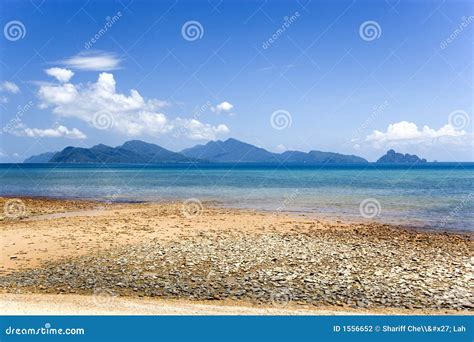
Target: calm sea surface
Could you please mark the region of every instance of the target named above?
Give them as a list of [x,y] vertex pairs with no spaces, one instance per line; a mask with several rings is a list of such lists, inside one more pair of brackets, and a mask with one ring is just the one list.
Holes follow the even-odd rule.
[[223,165],[175,165],[155,166],[133,165],[96,165],[0,164],[0,195],[21,196],[25,195],[124,201],[153,201],[196,198],[202,201],[215,200],[229,206],[288,212],[302,212],[317,216],[328,216],[363,220],[370,219],[384,222],[408,224],[439,230],[474,231],[474,163],[438,163],[412,167],[369,164],[361,166],[296,166],[242,165],[235,166]]

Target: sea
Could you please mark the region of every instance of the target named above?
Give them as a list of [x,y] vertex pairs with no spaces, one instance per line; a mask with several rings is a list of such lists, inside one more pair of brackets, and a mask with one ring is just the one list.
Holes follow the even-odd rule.
[[246,208],[308,216],[316,218],[332,218],[357,221],[374,221],[439,231],[474,232],[474,163],[435,163],[408,165],[387,165],[371,163],[363,165],[319,165],[215,164],[167,164],[163,165],[91,164],[0,164],[0,196],[33,196],[74,199],[92,199],[104,201],[128,202],[184,200],[199,201],[205,205],[209,200],[226,207]]

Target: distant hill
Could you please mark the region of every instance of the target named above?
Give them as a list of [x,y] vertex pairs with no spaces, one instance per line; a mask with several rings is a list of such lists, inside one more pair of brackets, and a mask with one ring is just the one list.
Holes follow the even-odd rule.
[[415,155],[406,154],[398,153],[391,149],[383,156],[377,160],[377,163],[426,163],[427,161],[426,159],[422,159]]
[[96,145],[90,148],[85,148],[69,146],[57,153],[46,153],[28,158],[24,162],[40,162],[63,163],[139,163],[148,164],[202,162],[229,163],[271,163],[306,164],[354,164],[367,163],[367,160],[357,156],[340,154],[331,152],[311,151],[307,153],[298,151],[287,151],[283,153],[273,153],[253,145],[231,138],[224,141],[211,141],[204,145],[197,145],[179,152],[170,151],[157,145],[137,140],[127,141],[122,146],[112,147],[102,144]]
[[51,159],[57,152],[47,152],[38,155],[34,155],[24,160],[24,163],[48,163]]
[[52,163],[140,163],[144,162],[144,158],[135,152],[119,148],[121,147],[114,148],[103,144],[92,146],[91,148],[67,147],[62,151],[55,154],[50,161]]
[[194,147],[182,150],[181,153],[186,156],[194,158],[205,159],[214,162],[219,162],[223,163],[230,162],[236,163],[240,162],[244,163],[255,162],[278,162],[274,154],[256,146],[231,138],[224,141],[211,141],[204,145],[198,145]]
[[178,153],[167,150],[157,145],[135,140],[124,143],[122,146],[112,147],[101,144],[89,148],[67,147],[62,151],[57,153],[51,158],[49,162],[54,163],[141,163],[147,164],[164,163],[196,162],[197,160],[190,158]]
[[134,152],[142,156],[146,163],[174,162],[185,162],[196,161],[200,158],[190,158],[180,153],[170,151],[166,149],[155,144],[148,143],[138,140],[133,140],[124,143],[120,148],[126,150]]
[[349,155],[345,155],[331,152],[311,151],[307,153],[298,151],[287,151],[283,153],[272,153],[266,150],[238,140],[231,138],[225,141],[212,141],[204,145],[199,145],[184,150],[180,152],[189,157],[206,159],[212,162],[218,162],[222,163],[231,162],[252,163],[250,162],[267,163],[317,164],[326,163],[368,163],[368,161],[360,157]]
[[330,152],[323,152],[314,150],[307,153],[296,151],[287,151],[279,155],[278,158],[284,163],[294,163],[317,164],[362,164],[369,162],[365,159],[357,156],[351,155],[346,155]]

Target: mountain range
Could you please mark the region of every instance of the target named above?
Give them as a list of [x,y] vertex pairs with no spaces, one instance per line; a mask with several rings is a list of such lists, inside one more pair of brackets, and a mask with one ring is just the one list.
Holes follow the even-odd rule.
[[123,145],[116,147],[112,147],[102,144],[96,145],[90,148],[68,147],[61,151],[54,154],[48,162],[53,163],[124,163],[137,164],[172,163],[199,162],[199,159],[189,158],[182,154],[173,152],[156,145],[137,140],[133,140],[124,143]]
[[[27,158],[23,163],[120,163],[143,164],[178,163],[273,163],[298,164],[364,164],[369,162],[365,159],[354,155],[347,155],[331,152],[324,152],[313,150],[309,152],[291,151],[280,153],[273,153],[253,145],[229,137],[226,141],[211,141],[204,145],[199,145],[176,152],[171,151],[157,145],[137,140],[128,141],[118,147],[112,147],[102,144],[96,145],[90,148],[85,148],[69,146],[58,152],[49,152]],[[401,158],[387,160],[383,156],[378,162],[403,162]],[[410,160],[414,156],[408,155]],[[394,157],[389,150],[390,156]]]

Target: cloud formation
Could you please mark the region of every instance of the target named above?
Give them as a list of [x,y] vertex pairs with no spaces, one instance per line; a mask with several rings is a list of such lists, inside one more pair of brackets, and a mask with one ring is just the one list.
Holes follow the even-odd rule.
[[16,135],[30,137],[34,138],[39,137],[56,138],[63,137],[73,139],[85,139],[86,135],[82,132],[76,128],[71,129],[71,130],[64,126],[60,125],[54,128],[43,129],[35,128],[23,128],[19,130],[15,130],[13,133]]
[[229,133],[228,127],[222,124],[215,126],[202,123],[195,119],[189,119],[177,118],[171,121],[162,110],[169,103],[156,99],[144,99],[137,90],[130,90],[129,95],[116,92],[116,83],[113,74],[104,72],[99,75],[97,83],[77,84],[70,83],[52,84],[41,84],[38,93],[41,108],[47,108],[51,107],[54,113],[64,117],[76,118],[86,122],[93,127],[101,129],[109,129],[124,135],[131,136],[166,134],[179,129],[186,136],[191,139],[215,139],[217,135]]
[[455,141],[459,137],[465,136],[466,134],[465,130],[456,129],[450,122],[437,130],[425,125],[420,130],[415,123],[404,121],[401,122],[390,124],[385,132],[374,130],[371,134],[366,137],[365,141],[372,143],[374,147],[379,148],[389,146],[419,143],[432,143],[434,140],[443,138],[443,142]]
[[230,103],[226,101],[223,102],[219,104],[214,107],[211,107],[211,111],[212,111],[218,114],[225,112],[228,113],[235,107]]
[[58,63],[73,69],[93,71],[107,71],[114,70],[118,69],[121,61],[115,54],[103,52],[94,52],[84,52],[63,60]]
[[177,125],[185,129],[187,133],[187,137],[192,140],[214,140],[218,134],[226,134],[230,132],[229,128],[225,124],[220,124],[216,126],[213,126],[209,124],[205,124],[195,119],[177,119],[176,122]]
[[0,91],[7,92],[7,93],[16,94],[20,92],[20,88],[14,83],[9,81],[5,81],[1,83],[0,84]]
[[74,72],[68,69],[54,67],[45,70],[46,74],[56,78],[59,82],[67,82],[74,76]]

